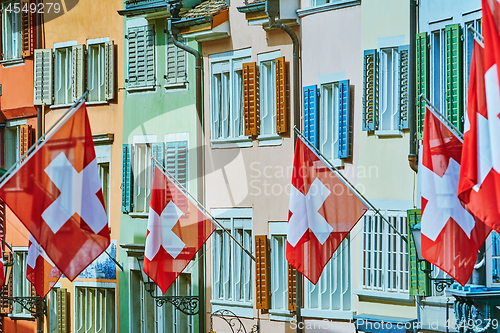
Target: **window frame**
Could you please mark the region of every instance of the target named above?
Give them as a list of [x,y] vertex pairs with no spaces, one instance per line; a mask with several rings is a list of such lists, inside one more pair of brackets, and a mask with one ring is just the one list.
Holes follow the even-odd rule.
[[[319,86],[319,90],[320,94],[319,99],[318,128],[318,148],[323,155],[336,167],[339,167],[343,166],[343,159],[339,158],[339,106],[339,88],[340,80],[338,81],[334,81],[322,83]],[[327,156],[324,152],[325,150],[323,142],[324,136],[324,129],[331,128],[332,130],[332,156]],[[328,116],[329,114],[333,124],[327,119],[325,122],[326,110],[328,108]],[[332,99],[327,101],[327,97],[330,98]],[[331,93],[327,92],[331,90]]]
[[[5,0],[0,6],[2,10],[1,13],[2,17],[1,18],[2,25],[0,28],[1,32],[2,48],[1,52],[4,56],[0,59],[1,63],[6,62],[20,60],[24,57],[22,56],[21,25],[21,9],[18,14],[14,12],[14,8],[15,4],[19,4],[20,9],[21,4],[21,0]],[[15,40],[17,44],[17,53],[10,55],[7,51],[11,50]],[[15,26],[13,32],[13,26],[14,22],[16,22],[19,28],[17,32]],[[11,16],[10,27],[8,25],[7,15]],[[6,7],[11,5],[12,11],[7,12]],[[5,42],[7,41],[11,43]]]
[[[384,47],[379,49],[379,86],[379,127],[378,132],[388,132],[399,131],[400,117],[399,88],[401,84],[400,78],[399,65],[400,56],[399,54],[398,47]],[[387,118],[391,120],[389,128],[382,128],[384,123],[384,113],[392,110],[392,114]],[[391,52],[391,62],[388,61],[389,57],[387,53]],[[390,99],[392,103],[388,103]],[[384,107],[387,109],[384,111]]]
[[[80,282],[76,281],[78,282],[74,282],[73,291],[73,296],[74,307],[73,313],[74,317],[73,326],[73,332],[78,333],[77,327],[78,321],[79,316],[81,313],[77,307],[78,303],[78,289],[93,289],[97,290],[102,289],[106,290],[105,292],[112,290],[114,295],[113,300],[113,305],[109,308],[113,309],[114,316],[113,317],[114,330],[110,331],[113,333],[116,333],[118,326],[117,315],[117,311],[118,297],[115,283],[91,282]],[[104,304],[104,309],[107,309],[107,303]],[[99,311],[94,311],[95,316]],[[85,317],[85,321],[87,321]],[[97,293],[96,298],[97,300]],[[104,312],[107,313],[107,311]]]
[[[485,242],[486,246],[486,286],[490,288],[495,287],[500,287],[500,268],[497,274],[499,277],[498,283],[493,280],[493,260],[497,258],[499,269],[500,267],[500,235],[493,230],[492,231]],[[493,252],[494,238],[496,236],[498,241],[497,246],[499,246],[497,250],[499,254],[497,256]]]
[[[107,59],[105,58],[106,52],[105,50],[106,46],[106,42],[110,41],[109,37],[102,37],[104,38],[91,39],[87,40],[86,51],[87,49],[86,70],[86,87],[89,91],[89,100],[86,104],[103,103],[109,103],[106,99],[106,90],[105,86],[108,79],[106,76],[105,70]],[[90,88],[90,82],[91,84],[90,76],[92,69],[91,65],[95,65],[92,59],[91,55],[92,49],[96,47],[99,47],[98,61],[99,73],[97,81],[100,81],[99,76],[102,76],[102,82],[99,84],[102,85],[102,96],[95,101],[91,101],[92,91]],[[96,75],[94,71],[92,75]]]
[[[73,89],[77,88],[73,86],[73,82],[72,78],[74,69],[72,59],[72,47],[77,45],[77,41],[67,41],[69,42],[56,43],[54,44],[53,61],[53,86],[54,84],[53,93],[53,104],[51,108],[62,106],[69,105],[73,103]],[[60,63],[61,51],[63,49],[65,49],[66,54],[64,66],[64,80],[61,76],[60,68],[63,65]],[[64,100],[60,101],[58,96],[58,90],[63,89],[58,85],[62,85],[63,81],[65,86]]]
[[[12,297],[31,297],[31,283],[27,279],[27,267],[28,251],[28,247],[13,247],[12,252],[13,256],[12,283],[13,283],[12,290]],[[12,306],[12,312],[8,317],[27,318],[33,318],[32,314],[28,310],[24,308],[18,303],[14,302]],[[19,261],[19,256],[22,256],[21,261]]]

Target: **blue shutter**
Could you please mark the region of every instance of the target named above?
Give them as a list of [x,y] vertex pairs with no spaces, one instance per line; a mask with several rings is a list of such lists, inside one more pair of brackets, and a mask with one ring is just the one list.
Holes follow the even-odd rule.
[[166,143],[166,159],[165,166],[167,170],[171,175],[175,177],[177,181],[185,187],[187,186],[187,141],[180,141],[178,142],[170,142]]
[[344,80],[339,82],[339,121],[338,126],[339,140],[338,157],[342,159],[343,158],[349,158],[350,139],[350,135],[349,131],[350,127],[350,91],[349,80]]
[[400,119],[400,123],[399,127],[401,130],[409,128],[408,116],[409,102],[409,61],[409,45],[398,46],[399,56],[399,73],[400,77],[399,86],[399,103]]
[[132,183],[133,179],[132,176],[131,159],[131,155],[132,145],[128,144],[123,144],[123,155],[122,168],[123,166],[122,175],[122,213],[128,213],[132,211],[132,203],[131,199]]
[[364,51],[363,81],[363,116],[362,131],[375,131],[378,127],[378,81],[379,77],[378,68],[378,53],[376,49]]
[[316,84],[312,86],[308,86],[303,88],[303,105],[304,127],[304,136],[316,147],[318,147],[319,136],[318,135],[318,101],[317,94],[318,92]]

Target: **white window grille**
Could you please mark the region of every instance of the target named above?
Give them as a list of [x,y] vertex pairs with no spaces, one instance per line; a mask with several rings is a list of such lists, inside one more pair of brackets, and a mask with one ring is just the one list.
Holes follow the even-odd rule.
[[260,86],[259,90],[260,102],[260,136],[267,136],[276,135],[276,78],[275,63],[274,59],[269,61],[262,61],[260,64]]
[[112,333],[116,332],[116,327],[115,318],[116,314],[115,297],[115,291],[113,288],[79,287],[75,287],[75,333]]
[[1,15],[2,15],[1,19],[2,24],[1,28],[2,38],[2,52],[3,56],[2,60],[9,60],[18,59],[22,57],[21,38],[21,19],[20,0],[16,0],[14,1],[4,1],[0,9],[2,9]]
[[322,154],[335,165],[341,165],[342,161],[338,158],[339,144],[339,129],[338,125],[339,115],[339,86],[338,82],[321,85],[321,99],[319,121],[319,148]]

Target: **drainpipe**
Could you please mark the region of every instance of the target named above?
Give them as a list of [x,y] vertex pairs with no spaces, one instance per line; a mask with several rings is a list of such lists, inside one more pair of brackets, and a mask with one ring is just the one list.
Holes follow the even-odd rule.
[[[202,91],[202,56],[199,51],[184,44],[178,41],[179,29],[174,27],[173,24],[176,19],[175,17],[168,20],[168,31],[172,37],[172,40],[175,46],[195,56],[195,65],[196,77],[195,81],[196,99],[196,110],[199,122],[196,138],[197,146],[197,176],[197,198],[200,203],[204,204],[204,182],[203,178],[204,170],[204,126]],[[205,307],[205,270],[204,261],[199,258],[198,261],[198,275],[199,313],[199,332],[205,332],[205,316],[206,312]],[[204,244],[198,253],[204,253],[205,249],[205,245]],[[174,14],[172,10],[170,14]]]
[[410,59],[409,74],[409,101],[408,119],[410,131],[409,150],[408,160],[410,168],[416,173],[418,172],[417,136],[416,135],[416,41],[417,9],[416,0],[410,0],[410,46],[409,55]]

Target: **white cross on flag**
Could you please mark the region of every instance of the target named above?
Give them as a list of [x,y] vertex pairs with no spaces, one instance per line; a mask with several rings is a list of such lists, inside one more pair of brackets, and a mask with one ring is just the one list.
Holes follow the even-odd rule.
[[215,226],[195,204],[191,202],[155,164],[153,178],[144,260],[144,272],[159,286],[164,294],[170,286],[186,267],[201,247],[215,230]]
[[462,150],[462,144],[456,136],[427,109],[425,114],[423,144],[421,205],[422,209],[421,224],[421,246],[422,256],[427,260],[447,273],[463,286],[467,283],[473,271],[478,252],[491,230],[480,221],[474,219],[472,215],[465,210],[457,196],[458,183]]
[[367,210],[366,205],[333,173],[305,143],[298,136],[295,151],[289,212],[286,255],[288,262],[315,285],[318,281],[324,268],[344,239],[350,231]]
[[0,188],[0,196],[29,231],[55,265],[68,279],[73,280],[110,245],[110,236],[91,130],[85,103],[80,103],[70,114],[22,164],[17,170],[6,179]]
[[32,283],[38,296],[44,298],[60,278],[62,274],[59,270],[48,257],[45,252],[30,234],[28,252],[26,278]]

